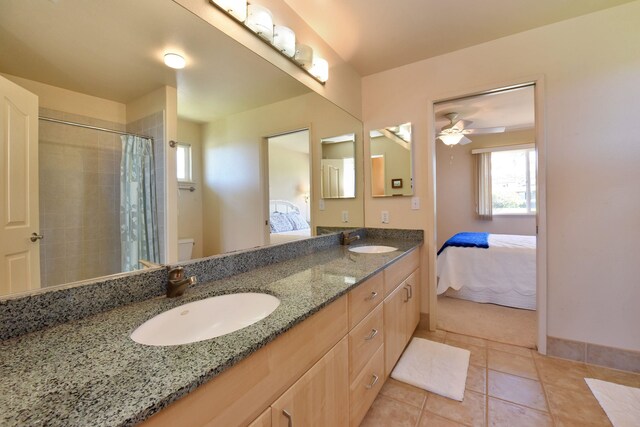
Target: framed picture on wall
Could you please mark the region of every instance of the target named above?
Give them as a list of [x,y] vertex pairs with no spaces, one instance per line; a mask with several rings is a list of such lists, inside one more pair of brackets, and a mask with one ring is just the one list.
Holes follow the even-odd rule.
[[401,179],[391,179],[391,185],[393,189],[403,188],[403,180]]

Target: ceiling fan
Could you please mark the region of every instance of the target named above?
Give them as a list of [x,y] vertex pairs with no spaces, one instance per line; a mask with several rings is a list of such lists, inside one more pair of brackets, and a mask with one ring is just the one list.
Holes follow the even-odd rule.
[[445,114],[445,117],[449,119],[450,124],[444,126],[441,130],[437,137],[439,139],[446,145],[454,145],[458,144],[463,145],[467,144],[472,141],[464,135],[477,134],[482,134],[501,133],[505,131],[505,127],[477,128],[468,128],[468,126],[474,122],[471,121],[458,119],[459,115],[458,113],[453,112]]

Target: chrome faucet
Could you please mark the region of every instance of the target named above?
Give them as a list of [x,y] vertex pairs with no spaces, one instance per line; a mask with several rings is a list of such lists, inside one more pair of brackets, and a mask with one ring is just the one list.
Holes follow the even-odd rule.
[[346,231],[342,233],[341,238],[341,244],[344,245],[348,245],[354,241],[358,240],[360,239],[360,235],[356,234],[353,232],[346,232]]
[[167,290],[166,297],[171,298],[181,296],[189,285],[197,283],[197,280],[195,276],[193,276],[186,278],[184,276],[184,267],[174,267],[169,270],[169,275],[167,285]]

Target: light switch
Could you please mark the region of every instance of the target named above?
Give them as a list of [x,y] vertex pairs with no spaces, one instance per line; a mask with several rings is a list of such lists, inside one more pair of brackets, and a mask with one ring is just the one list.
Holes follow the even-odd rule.
[[418,197],[412,197],[411,202],[411,209],[414,210],[419,210],[420,208],[420,198]]
[[342,222],[346,223],[349,222],[349,215],[348,211],[344,210],[346,211],[342,211]]
[[387,211],[381,211],[381,222],[385,224],[388,224],[389,222],[389,212]]

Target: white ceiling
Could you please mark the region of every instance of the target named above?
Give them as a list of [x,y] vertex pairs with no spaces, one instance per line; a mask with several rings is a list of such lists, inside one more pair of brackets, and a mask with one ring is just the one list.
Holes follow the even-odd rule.
[[[0,72],[13,75],[123,103],[133,100],[164,85],[178,86],[178,113],[182,117],[201,122],[279,101],[309,92],[307,87],[170,0],[116,0],[100,1],[74,0],[0,0]],[[183,54],[187,60],[187,68],[178,71],[167,68],[163,63],[163,55],[168,50]]]
[[[534,89],[532,85],[522,88],[465,98],[439,103],[434,106],[434,110],[436,118],[436,132],[440,131],[442,126],[450,124],[449,119],[444,116],[448,113],[459,113],[458,120],[464,119],[473,122],[466,126],[467,129],[476,128],[506,127],[505,132],[533,128],[535,121],[534,98]],[[472,135],[468,138],[473,139]]]
[[284,0],[347,62],[351,64],[360,75],[364,76],[527,30],[629,2],[634,0],[395,0]]

